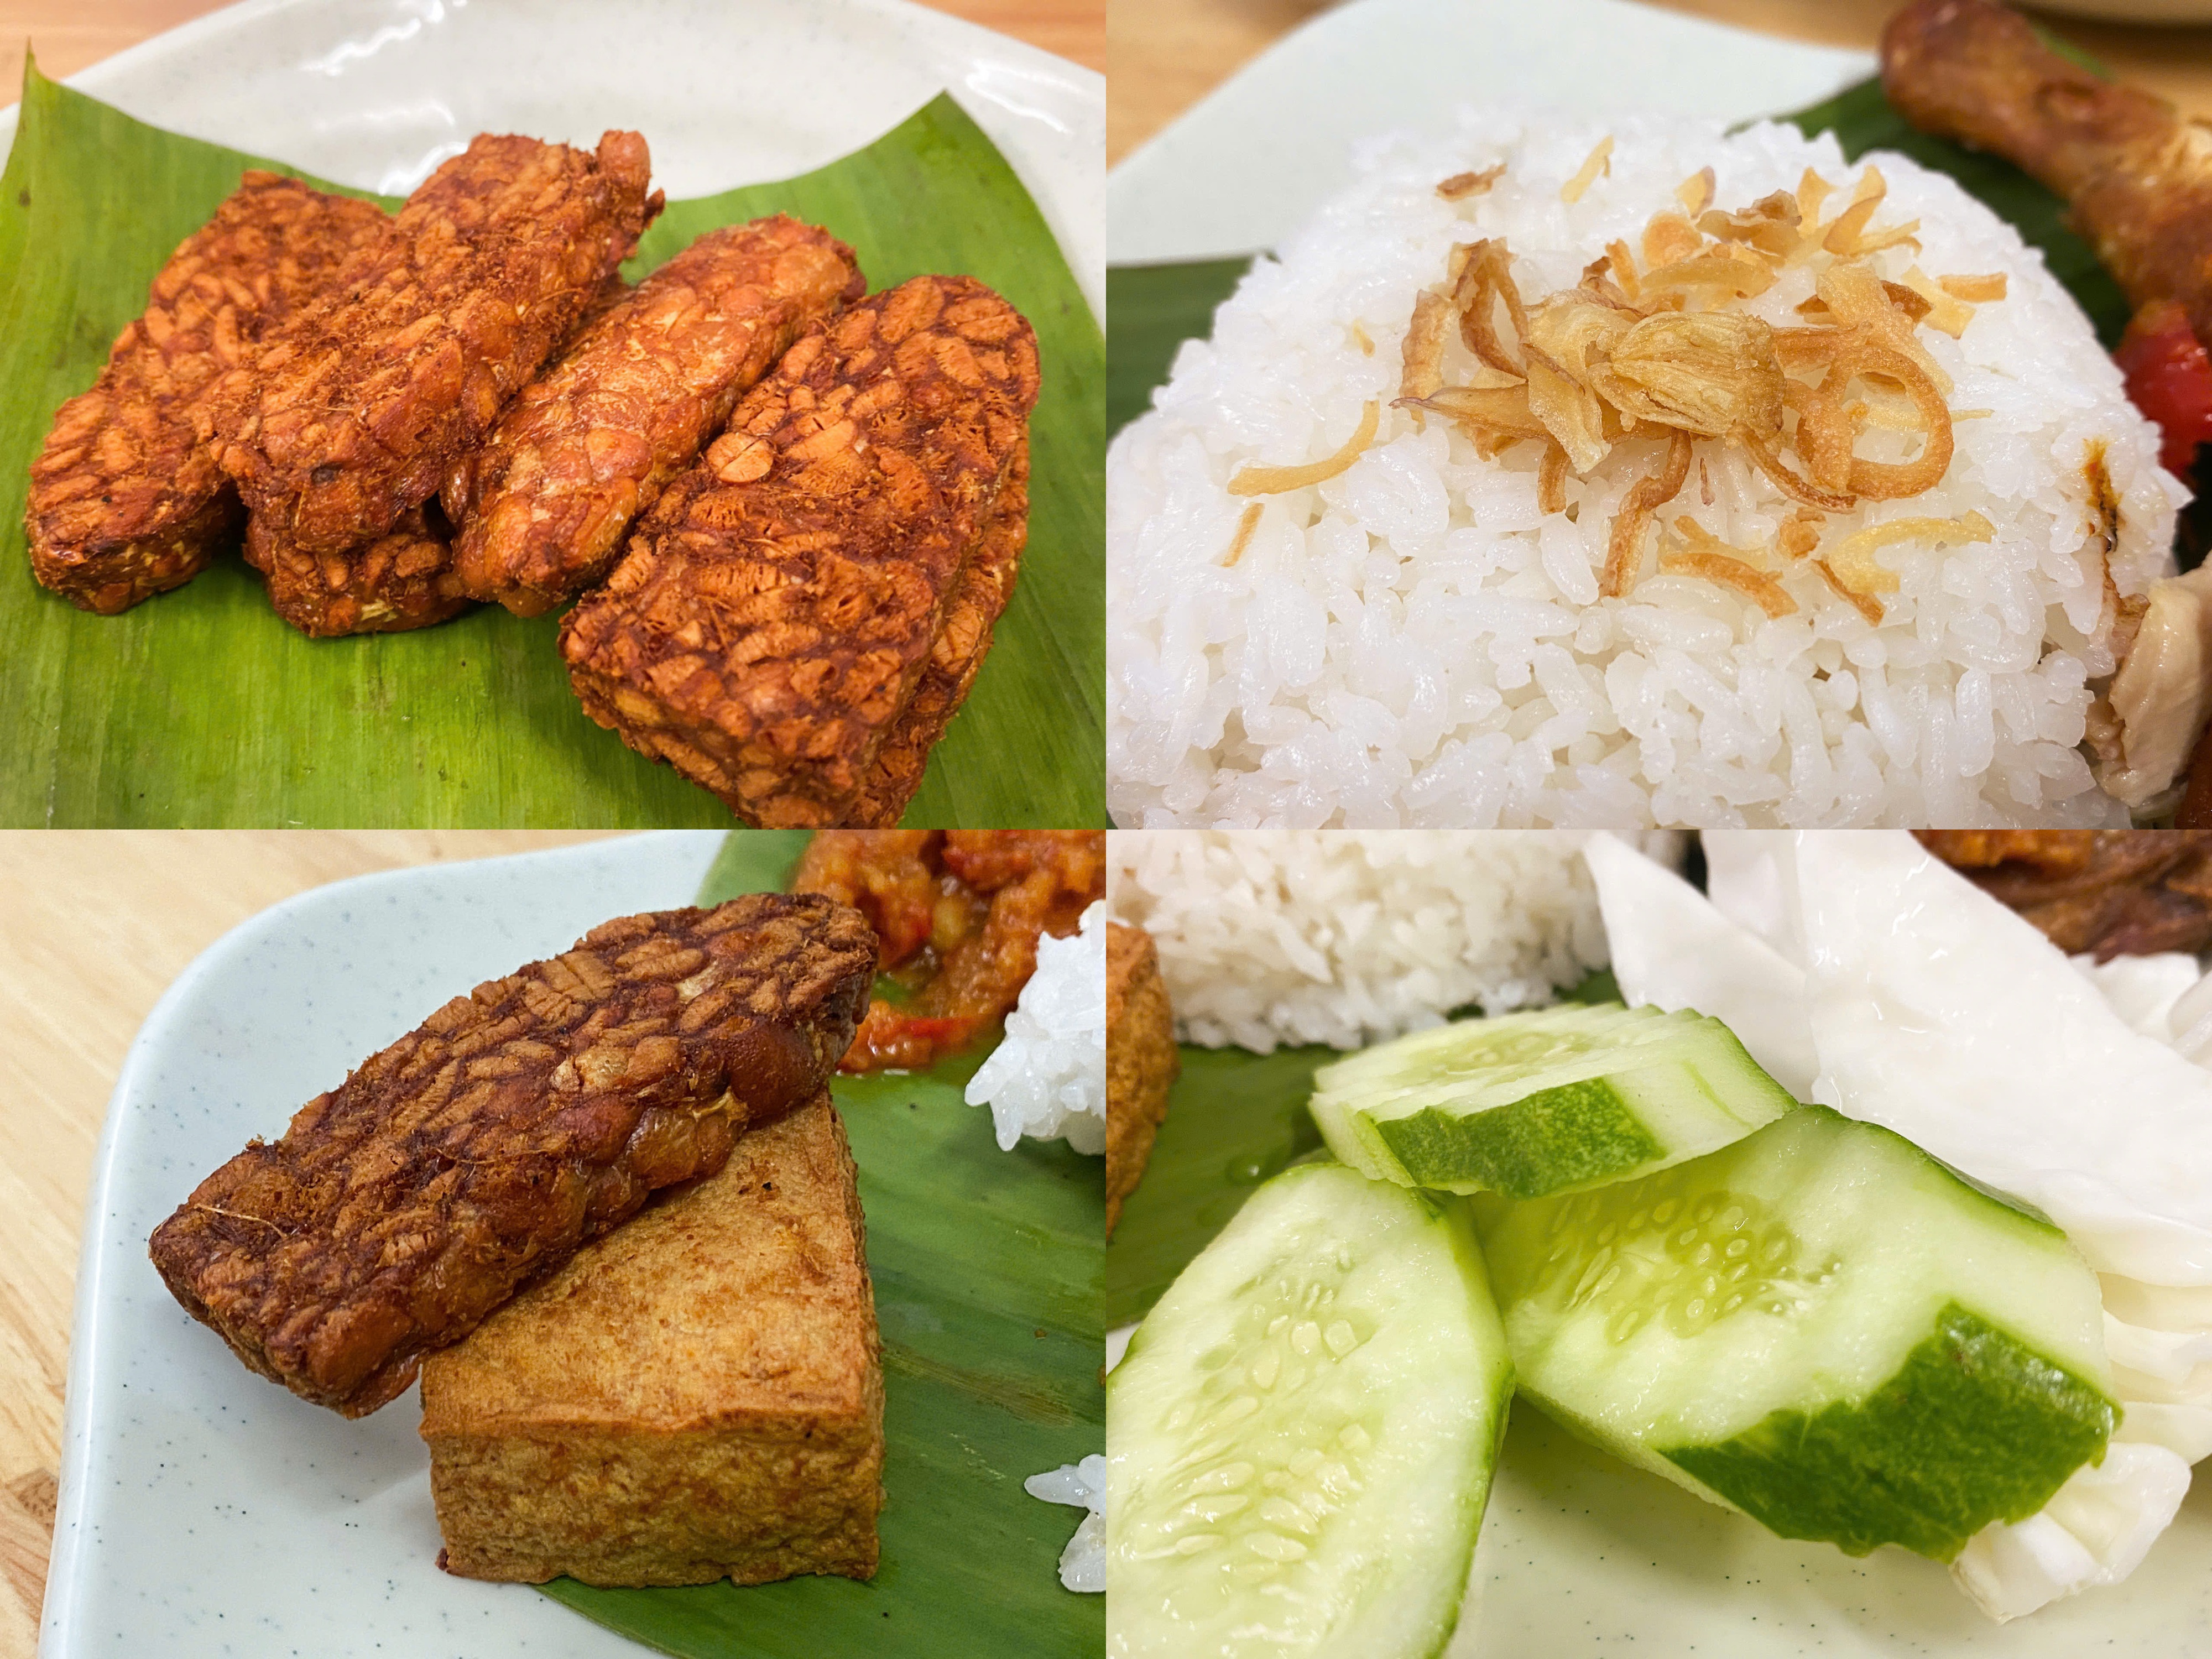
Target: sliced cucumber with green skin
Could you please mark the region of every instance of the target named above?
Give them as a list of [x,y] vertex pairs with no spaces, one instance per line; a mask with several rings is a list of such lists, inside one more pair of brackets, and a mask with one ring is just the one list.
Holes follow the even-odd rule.
[[1108,1651],[1112,1659],[1424,1659],[1443,1650],[1456,1624],[1512,1387],[1510,1364],[1464,1202],[1372,1181],[1339,1164],[1295,1166],[1261,1186],[1151,1310],[1109,1381]]
[[2100,1459],[2117,1419],[2097,1279],[2061,1232],[2044,1219],[1978,1187],[1890,1131],[1809,1105],[1718,1152],[1656,1175],[1579,1194],[1478,1204],[1479,1223],[1522,1390],[1549,1413],[1593,1443],[1793,1538],[1827,1540],[1856,1556],[1890,1542],[1946,1562],[1989,1522],[2020,1521],[2040,1510],[2076,1468]]
[[1690,1011],[1667,1012],[1613,1003],[1460,1021],[1380,1044],[1317,1071],[1311,1110],[1334,1155],[1373,1178],[1465,1194],[1486,1191],[1528,1199],[1641,1176],[1717,1150],[1779,1117],[1796,1103],[1754,1062],[1724,1024]]

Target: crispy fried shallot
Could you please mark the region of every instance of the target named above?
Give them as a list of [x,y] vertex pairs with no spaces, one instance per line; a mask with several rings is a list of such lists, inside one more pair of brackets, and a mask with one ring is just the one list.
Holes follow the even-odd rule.
[[[1683,489],[1698,443],[1737,447],[1790,507],[1768,548],[1732,547],[1684,516],[1659,535],[1659,568],[1716,583],[1778,618],[1800,609],[1776,575],[1805,562],[1872,625],[1883,620],[1881,596],[1900,585],[1874,554],[1903,540],[1957,545],[1992,536],[1983,517],[1898,519],[1821,547],[1827,515],[1923,494],[1944,478],[1954,453],[1954,422],[1983,411],[1951,411],[1952,382],[1915,332],[1923,325],[1959,337],[1978,306],[2005,297],[2002,275],[1931,277],[1913,264],[1901,282],[1884,279],[1870,255],[1917,241],[1917,222],[1876,224],[1888,190],[1878,167],[1866,166],[1833,218],[1822,219],[1839,189],[1808,167],[1794,191],[1777,191],[1736,211],[1717,210],[1714,170],[1693,173],[1643,228],[1639,250],[1616,238],[1584,266],[1576,287],[1524,298],[1504,240],[1488,237],[1452,247],[1446,283],[1419,295],[1407,333],[1398,407],[1450,420],[1486,457],[1534,441],[1539,509],[1572,515],[1571,479],[1588,476],[1624,439],[1665,438],[1663,458],[1622,495],[1609,526],[1600,594],[1619,599],[1636,586],[1655,515]],[[1372,439],[1374,405],[1359,437],[1332,459],[1298,468],[1249,468],[1237,476],[1237,494],[1270,493],[1336,475]],[[1815,294],[1796,307],[1804,325],[1775,328],[1740,304],[1768,290],[1790,266],[1809,263]],[[1869,429],[1921,439],[1909,460],[1875,460],[1855,453]],[[1611,139],[1598,144],[1560,195],[1571,204],[1610,168]],[[1448,334],[1454,320],[1475,367],[1445,385]],[[1490,187],[1495,170],[1443,181],[1447,200]],[[1710,507],[1716,495],[1710,468],[1698,459],[1698,495]]]
[[1609,135],[1599,141],[1576,174],[1561,188],[1560,199],[1566,204],[1577,204],[1597,178],[1609,175],[1611,155],[1614,146],[1614,139]]
[[1223,568],[1234,568],[1245,551],[1261,520],[1264,510],[1261,502],[1255,501],[1246,507],[1240,517],[1234,536],[1223,562]]
[[1658,471],[1639,481],[1629,489],[1610,528],[1607,555],[1600,585],[1601,595],[1618,599],[1633,589],[1640,561],[1643,532],[1657,509],[1673,499],[1686,482],[1692,443],[1687,432],[1671,431],[1667,454]]
[[1400,393],[1402,399],[1417,400],[1429,397],[1443,386],[1442,368],[1450,303],[1445,295],[1433,290],[1425,290],[1417,298],[1402,349],[1402,370]]
[[1899,574],[1875,561],[1874,553],[1884,547],[1923,541],[1941,544],[1986,542],[1993,536],[1993,527],[1984,515],[1971,511],[1959,518],[1906,517],[1869,526],[1847,535],[1831,550],[1826,562],[1835,580],[1850,593],[1868,595],[1896,591],[1901,586]]
[[1775,580],[1740,559],[1729,556],[1691,549],[1662,548],[1658,559],[1662,573],[1700,578],[1731,590],[1753,601],[1771,619],[1795,613],[1798,607],[1794,599]]
[[1501,162],[1484,170],[1461,173],[1442,181],[1436,187],[1437,195],[1444,200],[1455,202],[1487,192],[1503,175],[1506,167]]
[[1237,471],[1226,487],[1231,495],[1248,496],[1278,494],[1325,482],[1347,471],[1372,442],[1379,424],[1380,403],[1371,400],[1365,404],[1359,424],[1349,441],[1335,453],[1317,462],[1288,466],[1248,465]]
[[1949,275],[1937,278],[1938,284],[1945,293],[1958,300],[1973,304],[2003,301],[2008,295],[2008,278],[2005,272],[1984,275]]

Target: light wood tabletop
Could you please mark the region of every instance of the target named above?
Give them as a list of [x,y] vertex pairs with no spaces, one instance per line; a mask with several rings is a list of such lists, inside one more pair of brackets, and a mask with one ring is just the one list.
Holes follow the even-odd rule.
[[589,832],[15,831],[0,834],[0,1050],[6,1057],[7,1091],[0,1102],[0,1659],[29,1659],[34,1650],[53,1511],[80,1223],[96,1144],[113,1080],[136,1030],[177,973],[224,932],[270,905],[314,885],[389,867],[495,855],[595,839]]
[[[59,79],[162,31],[219,9],[229,0],[0,0],[0,104],[12,101],[21,83],[25,40],[31,41],[44,74]],[[925,3],[1102,71],[1106,66],[1105,0],[920,0]]]
[[[1109,164],[1116,162],[1279,37],[1328,8],[1328,0],[1111,0],[1107,27]],[[2212,116],[2212,27],[2151,28],[2090,23],[2051,15],[2042,20],[2127,78],[2151,87],[2191,114]],[[1656,0],[1677,10],[1801,40],[1873,49],[1884,21],[1903,0]]]

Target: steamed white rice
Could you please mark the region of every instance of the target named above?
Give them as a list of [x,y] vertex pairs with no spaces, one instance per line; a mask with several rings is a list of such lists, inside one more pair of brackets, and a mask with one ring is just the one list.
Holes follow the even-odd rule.
[[1103,901],[1085,908],[1079,932],[1063,939],[1047,934],[1039,937],[1036,967],[1006,1020],[1003,1039],[969,1081],[964,1097],[969,1105],[989,1104],[1000,1147],[1010,1151],[1024,1135],[1036,1139],[1063,1138],[1076,1152],[1099,1156],[1105,1147],[1105,906]]
[[[1108,902],[1115,919],[1150,931],[1182,1041],[1268,1052],[1279,1044],[1324,1043],[1351,1049],[1438,1022],[1450,1010],[1479,1005],[1487,1015],[1546,1003],[1609,960],[1594,887],[1581,855],[1582,835],[1545,831],[1486,834],[1255,831],[1109,832]],[[1647,838],[1646,850],[1671,863],[1680,855],[1678,837],[1661,832]]]
[[[1415,295],[1440,280],[1454,243],[1504,236],[1525,295],[1571,288],[1610,238],[1637,239],[1686,178],[1711,164],[1723,210],[1794,187],[1808,166],[1847,192],[1860,175],[1833,143],[1770,123],[1729,137],[1715,124],[1633,118],[1605,124],[1468,112],[1445,138],[1385,137],[1358,156],[1360,180],[1251,274],[1218,313],[1212,340],[1185,343],[1153,410],[1120,434],[1109,455],[1109,802],[1117,823],[1326,826],[2124,824],[2125,811],[2096,787],[2081,749],[2094,681],[2112,672],[2114,610],[2083,466],[2099,441],[2123,512],[2112,588],[2131,598],[2166,571],[2179,484],[2158,467],[2156,432],[2134,409],[2083,315],[2014,230],[1948,180],[1893,154],[1875,157],[1890,188],[1877,227],[1918,218],[1921,246],[1874,254],[1882,276],[2004,272],[2008,297],[1981,305],[1959,341],[1923,326],[1917,337],[1955,383],[1956,449],[1945,480],[1926,494],[1830,516],[1822,543],[1889,518],[1984,514],[1996,536],[1964,550],[1893,545],[1881,556],[1903,581],[1873,627],[1801,562],[1782,580],[1798,611],[1771,621],[1748,599],[1692,577],[1649,574],[1624,599],[1598,598],[1607,527],[1631,483],[1651,470],[1652,444],[1625,442],[1568,493],[1577,517],[1539,513],[1533,444],[1486,462],[1449,423],[1391,409]],[[1788,505],[1733,445],[1700,440],[1712,501],[1692,481],[1668,507],[1736,546],[1771,545]],[[1224,491],[1237,469],[1317,459],[1343,446],[1370,398],[1384,405],[1378,440],[1347,471],[1325,483],[1271,496],[1241,557],[1224,562],[1247,501]],[[1742,308],[1788,326],[1812,279],[1798,267]],[[1440,179],[1504,163],[1492,189],[1455,204],[1437,197]],[[1560,189],[1607,135],[1611,170],[1571,205]],[[1455,336],[1445,364],[1449,383],[1474,362]]]

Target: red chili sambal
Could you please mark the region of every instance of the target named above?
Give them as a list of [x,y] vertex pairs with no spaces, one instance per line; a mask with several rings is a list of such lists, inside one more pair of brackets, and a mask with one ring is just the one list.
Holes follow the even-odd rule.
[[848,1073],[923,1068],[964,1048],[1012,1010],[1035,967],[1039,935],[1075,933],[1085,908],[1104,896],[1105,845],[1103,831],[909,831],[823,830],[814,835],[792,879],[792,890],[820,893],[863,911],[878,934],[882,971],[904,995],[876,997],[840,1068]]

